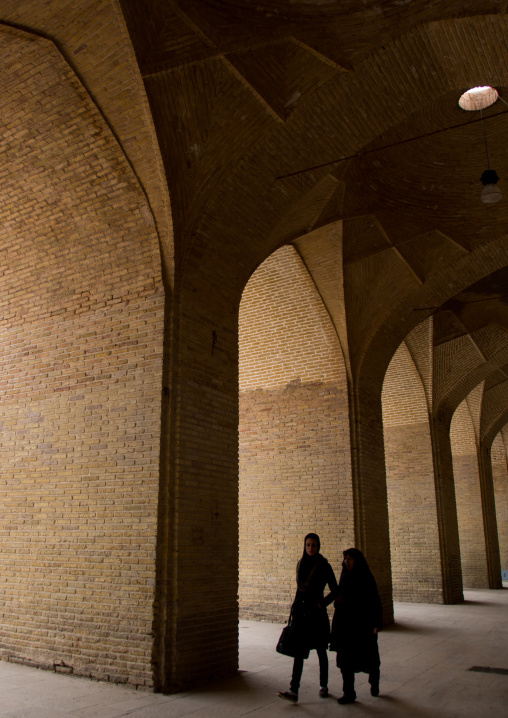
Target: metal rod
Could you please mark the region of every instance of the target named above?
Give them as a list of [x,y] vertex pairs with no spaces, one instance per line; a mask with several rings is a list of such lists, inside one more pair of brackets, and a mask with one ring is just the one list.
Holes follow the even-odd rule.
[[[396,142],[376,148],[360,152],[324,163],[306,168],[275,177],[275,181],[292,177],[301,174],[333,165],[341,163],[348,160],[361,157],[384,150],[400,146],[445,132],[457,129],[474,124],[478,122],[483,122],[484,118],[483,117],[466,122],[454,125],[441,129],[422,134],[408,139]],[[485,119],[489,120],[502,115],[508,114],[508,109],[491,115]]]
[[490,169],[489,157],[488,152],[486,136],[485,125],[483,115],[482,108],[480,108],[480,115],[482,122],[483,133],[485,146],[486,155],[487,163],[487,169]]

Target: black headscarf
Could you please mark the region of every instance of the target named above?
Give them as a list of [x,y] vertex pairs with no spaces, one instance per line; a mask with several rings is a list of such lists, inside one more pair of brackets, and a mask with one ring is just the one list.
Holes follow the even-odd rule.
[[347,569],[344,561],[339,583],[339,587],[345,583],[353,583],[356,585],[367,584],[374,580],[367,562],[363,554],[359,549],[353,548],[349,548],[343,552],[344,558],[347,554],[355,561],[351,570]]
[[345,558],[347,553],[355,561],[351,570],[347,569],[344,563],[339,582],[338,593],[338,602],[336,606],[352,625],[358,616],[367,627],[382,627],[382,608],[375,580],[362,552],[354,547],[343,552]]
[[[297,586],[300,591],[306,591],[308,586],[308,580],[311,573],[316,566],[323,558],[320,553],[320,540],[318,535],[314,533],[310,533],[305,536],[303,554],[297,565]],[[309,538],[317,542],[318,549],[317,553],[312,556],[309,555],[306,550],[306,542]]]
[[353,569],[348,570],[343,561],[342,567],[343,565],[341,579],[344,574],[354,575],[355,580],[373,577],[363,553],[358,549],[354,548],[350,548],[342,552],[345,560],[345,555],[349,555],[354,561]]

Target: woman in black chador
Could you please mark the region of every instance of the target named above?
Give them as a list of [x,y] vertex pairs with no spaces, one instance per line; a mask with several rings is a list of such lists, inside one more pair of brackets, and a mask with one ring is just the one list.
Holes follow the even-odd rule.
[[[337,584],[333,570],[327,560],[320,553],[320,539],[315,533],[310,533],[305,536],[303,557],[298,561],[296,571],[297,589],[292,608],[293,622],[303,655],[294,659],[292,678],[289,691],[278,693],[279,697],[296,703],[303,669],[304,656],[308,656],[309,650],[316,649],[318,654],[320,671],[320,686],[319,695],[325,699],[328,695],[328,661],[327,650],[330,639],[330,625],[326,608],[333,600],[336,594]],[[324,588],[328,584],[331,592],[324,598]]]
[[337,652],[337,666],[341,669],[344,695],[337,701],[342,704],[351,703],[357,698],[354,686],[356,672],[368,672],[372,696],[379,696],[380,663],[377,632],[382,629],[382,608],[376,583],[363,554],[358,549],[352,548],[344,551],[343,567],[339,583],[332,626],[332,633],[330,649]]

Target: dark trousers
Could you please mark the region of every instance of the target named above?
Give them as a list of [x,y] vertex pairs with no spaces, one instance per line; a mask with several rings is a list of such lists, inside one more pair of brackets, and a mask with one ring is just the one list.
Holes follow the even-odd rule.
[[[354,688],[355,682],[355,675],[354,671],[346,669],[341,669],[343,681],[343,692],[345,696],[356,698],[356,693]],[[372,670],[369,674],[369,683],[375,687],[379,687],[380,673],[379,667]]]
[[[328,687],[328,657],[326,648],[318,648],[317,652],[319,660],[320,684],[321,687]],[[295,658],[294,660],[292,676],[290,687],[291,692],[298,694],[304,663],[304,658]]]

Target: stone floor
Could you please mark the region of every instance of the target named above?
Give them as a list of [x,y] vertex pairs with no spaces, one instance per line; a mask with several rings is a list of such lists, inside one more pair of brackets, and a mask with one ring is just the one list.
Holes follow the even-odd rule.
[[[168,696],[139,692],[132,689],[53,673],[0,661],[0,718],[166,718],[190,717],[195,718],[271,717],[302,718],[349,715],[353,718],[375,718],[383,716],[421,718],[477,718],[483,716],[506,718],[508,713],[508,585],[501,591],[476,590],[465,592],[466,603],[454,606],[415,604],[396,604],[396,624],[380,634],[381,672],[381,694],[379,698],[371,698],[366,674],[357,676],[357,703],[341,707],[335,700],[341,694],[338,669],[330,662],[330,688],[333,696],[325,700],[318,697],[318,671],[315,653],[306,661],[298,706],[277,699],[276,691],[288,689],[292,660],[276,653],[274,647],[280,631],[280,625],[243,621],[240,630],[241,652],[240,664],[242,672],[230,679],[204,689]],[[472,665],[503,669],[505,673],[467,671]]]

